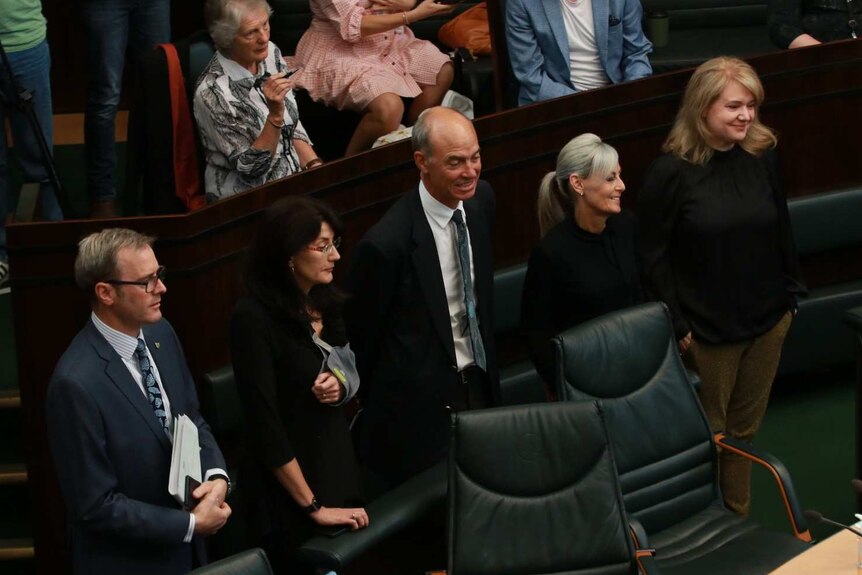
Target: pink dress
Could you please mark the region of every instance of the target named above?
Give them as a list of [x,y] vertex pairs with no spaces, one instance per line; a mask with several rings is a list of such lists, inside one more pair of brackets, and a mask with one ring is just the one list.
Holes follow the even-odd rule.
[[365,110],[372,100],[384,93],[394,93],[404,97],[415,97],[421,93],[421,85],[434,85],[439,70],[450,59],[429,41],[416,39],[409,27],[402,26],[392,30],[364,37],[360,36],[360,23],[363,15],[382,12],[372,11],[372,3],[367,0],[309,0],[314,20],[297,45],[296,62],[301,67],[296,74],[295,85],[308,91],[312,99],[340,109]]

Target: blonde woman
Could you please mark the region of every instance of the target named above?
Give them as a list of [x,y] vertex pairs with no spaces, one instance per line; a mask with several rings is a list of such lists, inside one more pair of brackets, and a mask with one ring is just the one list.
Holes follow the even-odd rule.
[[[666,152],[649,167],[638,201],[645,282],[650,296],[665,302],[671,310],[681,353],[687,365],[698,373],[702,381],[700,398],[712,429],[750,443],[760,425],[795,304],[795,295],[806,290],[798,279],[797,263],[784,192],[779,185],[773,149],[777,143],[776,135],[758,119],[765,90],[751,66],[735,58],[719,57],[702,64],[691,77],[674,125],[662,149]],[[750,505],[750,463],[737,456],[723,452],[720,457],[720,483],[727,507],[746,516]]]
[[553,396],[553,350],[549,340],[561,331],[602,314],[639,303],[642,297],[636,254],[636,226],[634,216],[620,207],[625,188],[616,150],[595,135],[587,133],[574,138],[559,153],[555,169],[543,177],[538,196],[538,212],[542,241],[532,250],[523,292],[522,329],[529,354],[548,387],[549,396]]

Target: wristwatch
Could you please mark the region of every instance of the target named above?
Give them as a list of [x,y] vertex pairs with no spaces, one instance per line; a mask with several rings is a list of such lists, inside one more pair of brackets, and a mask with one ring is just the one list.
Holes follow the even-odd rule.
[[219,473],[211,475],[207,480],[222,479],[226,482],[227,486],[227,491],[226,496],[231,495],[232,487],[230,479],[227,475]]
[[311,514],[319,510],[323,507],[321,505],[315,497],[313,497],[310,505],[302,508],[306,514]]

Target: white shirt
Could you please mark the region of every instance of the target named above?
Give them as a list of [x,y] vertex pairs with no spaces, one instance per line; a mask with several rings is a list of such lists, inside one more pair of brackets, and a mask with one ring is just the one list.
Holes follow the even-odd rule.
[[[112,328],[99,319],[94,311],[91,315],[94,325],[120,357],[145,398],[148,397],[139,363],[135,353],[138,337],[146,342],[143,332],[139,332],[137,339]],[[171,427],[172,418],[169,398],[162,384],[158,369],[155,361],[147,347],[145,352],[150,362],[157,385],[161,393],[166,419]]]
[[578,91],[582,91],[602,87],[610,84],[610,80],[607,75],[600,60],[596,42],[592,0],[560,0],[563,19],[568,39],[571,82]]
[[[138,338],[142,339],[147,343],[141,330],[136,338],[118,331],[105,324],[93,311],[90,318],[98,331],[118,354],[146,399],[147,395],[143,382],[143,378],[135,352]],[[146,352],[158,386],[160,390],[167,421],[172,422],[169,398],[162,384],[156,363],[147,346]],[[189,514],[189,527],[183,540],[184,544],[190,542],[194,534],[195,518],[193,514]],[[205,482],[213,475],[221,475],[228,476],[226,472],[218,467],[206,471]],[[167,481],[164,487],[167,491]]]
[[[457,253],[457,240],[455,224],[451,220],[455,210],[441,203],[431,196],[424,184],[420,181],[419,188],[420,200],[435,241],[449,310],[450,325],[453,336],[457,368],[461,370],[475,363],[469,333],[460,263]],[[472,249],[468,233],[468,248],[470,252],[470,273],[475,296],[475,275]],[[459,202],[457,209],[461,212],[465,225],[467,224],[466,214],[463,208],[463,202]]]

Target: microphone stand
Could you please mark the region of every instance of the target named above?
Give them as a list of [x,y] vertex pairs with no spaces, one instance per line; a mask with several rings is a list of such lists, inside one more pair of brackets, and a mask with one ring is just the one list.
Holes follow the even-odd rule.
[[826,517],[814,510],[804,510],[803,515],[809,523],[813,525],[821,522],[852,532],[858,537],[862,537],[862,532],[852,526],[848,526],[830,519]]
[[[41,128],[39,121],[34,109],[33,93],[22,86],[13,72],[10,61],[1,41],[0,42],[0,57],[4,64],[5,71],[13,93],[4,95],[13,107],[26,117],[39,145],[42,157],[42,161],[59,203],[63,212],[67,213],[68,204],[66,196],[58,178],[50,147]],[[50,98],[51,94],[41,95]]]

